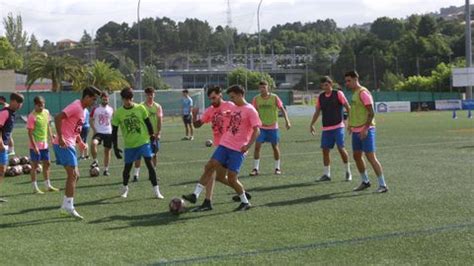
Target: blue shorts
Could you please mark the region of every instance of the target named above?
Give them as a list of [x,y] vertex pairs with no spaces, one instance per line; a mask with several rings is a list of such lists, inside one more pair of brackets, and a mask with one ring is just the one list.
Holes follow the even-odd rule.
[[235,173],[239,173],[241,167],[244,161],[245,157],[244,153],[240,152],[241,151],[236,151],[223,146],[218,146],[216,150],[214,152],[211,158],[217,161],[223,166],[229,170],[235,172]]
[[44,149],[38,151],[41,153],[37,154],[35,153],[33,149],[30,149],[30,160],[33,161],[48,161],[50,160],[49,149]]
[[367,137],[363,140],[360,139],[360,133],[353,133],[352,136],[352,147],[353,151],[362,151],[366,153],[373,152],[377,151],[376,150],[376,145],[375,140],[376,136],[376,132],[375,128],[370,128],[368,131]]
[[56,164],[58,165],[76,167],[78,166],[77,156],[76,155],[76,151],[74,147],[70,147],[62,148],[57,144],[54,144],[53,147],[56,159]]
[[124,160],[126,164],[131,163],[132,163],[137,160],[141,159],[141,157],[147,158],[151,158],[152,156],[152,151],[150,143],[148,143],[141,146],[133,148],[126,148],[124,151]]
[[0,165],[8,166],[7,165],[9,164],[8,155],[8,150],[6,149],[5,151],[1,152],[0,153]]
[[279,129],[260,129],[260,135],[257,137],[256,142],[259,143],[269,142],[274,145],[278,144],[280,140],[280,138]]
[[324,149],[332,149],[336,143],[338,147],[344,147],[344,138],[345,134],[344,132],[344,128],[339,128],[331,130],[323,131],[322,130],[321,144],[321,148]]
[[82,127],[81,133],[80,134],[81,138],[85,144],[86,142],[87,144],[87,138],[89,131],[90,127]]

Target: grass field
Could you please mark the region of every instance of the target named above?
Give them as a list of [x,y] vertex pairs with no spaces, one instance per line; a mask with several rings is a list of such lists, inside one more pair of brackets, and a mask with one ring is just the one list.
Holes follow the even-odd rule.
[[[319,147],[319,136],[311,137],[308,128],[310,118],[294,118],[292,130],[282,132],[282,166],[284,175],[273,176],[273,162],[270,146],[265,146],[261,163],[261,176],[251,178],[246,176],[251,169],[252,157],[246,159],[241,180],[252,195],[253,209],[242,213],[231,212],[238,204],[232,201],[233,191],[219,184],[215,186],[214,211],[201,213],[187,213],[177,216],[168,213],[168,202],[172,197],[192,192],[204,165],[213,151],[203,144],[211,135],[209,127],[197,130],[195,142],[179,141],[184,132],[180,123],[170,121],[165,125],[158,169],[165,201],[153,200],[151,186],[146,177],[146,168],[142,169],[140,182],[130,185],[129,199],[118,198],[121,185],[122,162],[113,159],[110,177],[91,178],[87,176],[89,160],[80,163],[83,176],[79,182],[75,201],[77,210],[85,217],[85,221],[59,217],[58,209],[62,200],[62,192],[43,195],[33,195],[28,176],[6,178],[0,187],[0,194],[10,201],[0,205],[0,265],[33,264],[176,264],[180,263],[201,264],[275,264],[279,265],[310,264],[439,264],[472,265],[474,244],[473,166],[474,158],[474,120],[467,120],[465,112],[458,114],[460,118],[453,121],[449,112],[425,113],[384,114],[377,116],[377,134],[378,157],[382,163],[390,191],[385,194],[375,194],[376,185],[361,193],[353,193],[351,189],[360,183],[354,163],[352,169],[355,179],[351,182],[344,182],[343,166],[336,151],[332,153],[332,181],[323,183],[314,182],[322,173],[322,158]],[[27,138],[24,128],[17,128],[14,133],[17,153],[26,152]],[[52,174],[53,185],[64,188],[65,170],[54,165]],[[369,173],[374,185],[376,180],[370,168]]]

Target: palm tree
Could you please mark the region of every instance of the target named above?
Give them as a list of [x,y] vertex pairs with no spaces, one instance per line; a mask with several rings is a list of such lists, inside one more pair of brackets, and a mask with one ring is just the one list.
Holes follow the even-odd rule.
[[73,79],[73,89],[78,90],[83,88],[86,86],[92,85],[102,90],[106,89],[111,90],[119,90],[125,87],[129,87],[130,85],[121,73],[116,69],[112,68],[110,64],[109,64],[104,61],[95,61],[93,65],[89,67],[83,67]]
[[28,64],[28,69],[26,85],[29,87],[34,84],[35,81],[39,79],[51,79],[52,83],[52,91],[55,92],[59,91],[61,88],[61,81],[67,81],[72,80],[74,76],[78,75],[81,70],[81,66],[78,59],[68,55],[62,56],[49,56],[45,53],[36,53],[32,55],[32,56]]

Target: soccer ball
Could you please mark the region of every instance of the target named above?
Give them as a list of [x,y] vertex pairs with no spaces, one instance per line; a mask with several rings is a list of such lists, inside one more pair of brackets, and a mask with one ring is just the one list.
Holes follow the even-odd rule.
[[38,164],[36,171],[38,174],[42,172],[43,170],[42,165]]
[[23,173],[26,174],[30,174],[30,173],[32,169],[31,165],[29,164],[25,164],[21,167],[23,167]]
[[178,215],[184,212],[185,208],[185,203],[183,199],[176,197],[175,197],[170,201],[169,205],[169,209],[172,214]]
[[15,156],[15,157],[10,158],[9,161],[9,165],[11,166],[15,166],[19,164],[20,164],[20,160],[19,158]]
[[91,168],[90,168],[89,172],[91,177],[95,177],[99,176],[100,172],[100,171],[99,167],[93,167]]
[[5,176],[11,177],[15,175],[13,167],[9,166],[8,166],[5,172]]
[[213,141],[211,140],[206,140],[205,145],[207,147],[211,147],[213,145]]
[[17,176],[23,174],[23,167],[21,165],[17,165],[13,167],[14,171],[14,175]]
[[29,157],[25,156],[23,156],[19,158],[20,162],[20,164],[25,165],[25,164],[29,164],[30,162]]

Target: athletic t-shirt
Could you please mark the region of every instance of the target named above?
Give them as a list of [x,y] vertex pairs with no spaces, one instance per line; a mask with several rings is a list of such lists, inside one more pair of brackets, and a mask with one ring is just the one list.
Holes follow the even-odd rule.
[[235,105],[231,110],[229,116],[230,117],[229,124],[227,130],[224,134],[221,139],[220,145],[236,151],[240,151],[243,146],[248,144],[251,138],[253,131],[253,127],[261,127],[262,123],[256,110],[251,104],[246,104],[242,106]]
[[[360,98],[364,106],[371,105],[373,105],[373,99],[371,94],[367,91],[361,91],[360,94]],[[360,126],[362,127],[355,127],[350,130],[355,133],[359,133],[362,132],[365,126]],[[370,126],[370,128],[374,128],[374,126]]]
[[204,123],[211,123],[212,128],[213,132],[214,142],[214,146],[219,146],[221,138],[227,129],[229,118],[226,114],[229,113],[231,109],[235,106],[232,102],[226,101],[222,101],[218,107],[215,107],[212,105],[205,110],[202,116],[201,121]]
[[125,148],[134,148],[142,146],[150,141],[150,137],[144,120],[149,117],[148,112],[144,106],[139,104],[133,103],[133,106],[129,109],[124,108],[123,106],[116,110],[113,116],[112,121],[112,126],[119,126],[122,132],[124,140],[124,144]]
[[[67,116],[62,120],[61,132],[65,143],[68,147],[75,147],[77,137],[80,135],[84,121],[84,108],[83,108],[80,100],[76,100],[61,111]],[[55,144],[59,144],[59,139],[57,135],[53,142]]]
[[161,118],[163,117],[163,114],[161,105],[155,102],[153,102],[152,106],[150,106],[145,102],[140,103],[146,108],[149,114],[150,121],[152,125],[153,129],[154,132],[156,133],[158,123],[158,119],[157,116]]
[[90,113],[88,109],[86,107],[84,110],[84,120],[83,127],[88,128],[90,127],[89,118],[90,120]]
[[[323,131],[327,131],[345,127],[344,121],[340,121],[342,122],[337,125],[325,127],[323,125],[322,129]],[[347,99],[342,91],[338,90],[337,92],[337,96],[339,101],[342,105],[346,104],[348,102]],[[320,109],[319,97],[317,98],[316,99],[316,108],[319,109]],[[324,97],[328,97],[327,98],[331,97],[332,91],[331,92],[329,95],[324,92]]]
[[112,128],[111,121],[113,114],[114,111],[112,107],[108,105],[104,106],[100,105],[92,110],[91,115],[93,119],[94,127],[95,128],[97,133],[104,134],[111,134],[112,132]]
[[188,96],[189,97],[184,98],[183,96],[182,101],[182,107],[183,115],[187,115],[191,114],[191,109],[193,106],[193,102],[192,98]]
[[[44,109],[40,112],[33,111],[29,115],[27,119],[26,129],[33,130],[32,134],[37,147],[39,150],[48,149],[48,127],[50,120],[50,115],[48,109]],[[34,148],[31,142],[29,144],[30,149]]]
[[275,94],[271,94],[265,99],[260,95],[258,95],[252,99],[252,104],[258,112],[259,116],[263,124],[265,120],[266,121],[275,121],[267,126],[262,124],[261,129],[278,129],[278,110],[283,108],[283,104],[280,98]]

